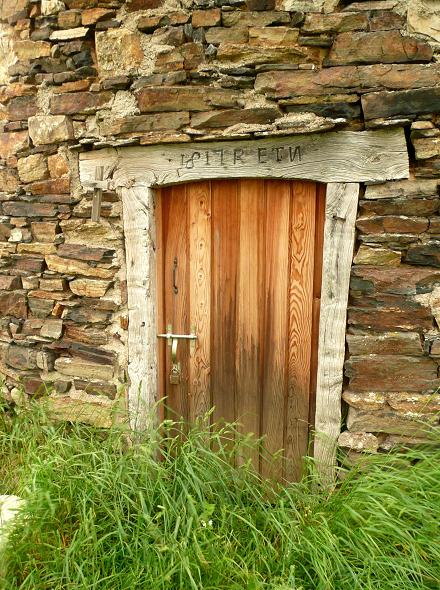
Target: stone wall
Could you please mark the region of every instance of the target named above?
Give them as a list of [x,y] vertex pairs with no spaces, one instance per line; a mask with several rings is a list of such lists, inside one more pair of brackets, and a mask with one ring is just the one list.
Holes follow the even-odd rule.
[[438,367],[440,356],[440,205],[438,187],[440,177],[440,10],[437,0],[363,0],[351,3],[337,0],[70,0],[1,0],[0,5],[0,211],[0,371],[5,377],[3,396],[22,404],[21,383],[27,396],[41,395],[49,386],[53,408],[59,415],[109,425],[113,408],[124,400],[127,322],[123,235],[119,196],[104,192],[100,223],[91,221],[91,194],[81,189],[78,177],[78,152],[99,147],[257,137],[345,129],[356,131],[393,126],[405,127],[411,161],[411,179],[366,187],[360,204],[357,223],[358,234],[348,312],[346,378],[347,429],[341,436],[340,445],[358,450],[391,448],[397,441],[421,438],[420,417],[436,424],[440,405]]

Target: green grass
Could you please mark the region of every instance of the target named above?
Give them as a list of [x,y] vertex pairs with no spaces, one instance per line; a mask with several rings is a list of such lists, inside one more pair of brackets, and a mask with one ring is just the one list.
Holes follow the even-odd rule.
[[217,590],[395,590],[439,589],[440,585],[440,449],[414,450],[401,455],[384,455],[368,459],[362,470],[349,473],[335,490],[320,489],[313,475],[300,484],[275,489],[267,482],[261,482],[249,466],[232,467],[232,459],[249,445],[230,426],[215,434],[195,427],[182,442],[165,423],[160,433],[166,439],[158,461],[158,432],[131,447],[118,430],[107,434],[89,427],[53,425],[34,412],[21,413],[12,420],[0,409],[0,493],[15,493],[27,499],[27,507],[11,539],[7,555],[8,572],[3,583],[3,590],[190,590],[194,589]]

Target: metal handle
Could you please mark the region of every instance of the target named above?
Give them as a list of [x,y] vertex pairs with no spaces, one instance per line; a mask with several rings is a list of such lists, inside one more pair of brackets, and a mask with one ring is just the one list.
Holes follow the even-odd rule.
[[162,338],[164,338],[168,340],[176,340],[182,339],[195,340],[197,339],[197,335],[193,333],[189,334],[175,334],[170,332],[166,332],[168,333],[157,334],[157,337]]
[[178,264],[177,257],[175,257],[173,263],[173,290],[174,294],[178,294],[177,279],[177,268]]
[[172,363],[177,365],[177,352],[178,342],[180,339],[191,340],[197,340],[197,335],[193,333],[189,334],[173,334],[172,332],[168,332],[163,334],[157,334],[157,338],[164,338],[168,340],[171,346],[171,351]]

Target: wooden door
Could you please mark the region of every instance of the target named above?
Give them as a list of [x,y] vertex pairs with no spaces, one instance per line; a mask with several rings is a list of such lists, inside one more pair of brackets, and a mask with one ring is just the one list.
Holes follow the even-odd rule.
[[159,332],[165,332],[169,326],[177,334],[196,333],[197,341],[180,340],[177,349],[180,372],[179,384],[170,384],[171,353],[164,340],[159,341],[160,386],[171,415],[190,421],[214,407],[213,420],[238,421],[243,432],[265,437],[265,448],[272,453],[284,448],[282,462],[266,461],[256,451],[251,459],[264,477],[296,479],[300,476],[302,459],[308,453],[308,437],[313,415],[317,351],[325,193],[324,185],[306,181],[233,179],[197,182],[160,189],[157,205],[158,237]]

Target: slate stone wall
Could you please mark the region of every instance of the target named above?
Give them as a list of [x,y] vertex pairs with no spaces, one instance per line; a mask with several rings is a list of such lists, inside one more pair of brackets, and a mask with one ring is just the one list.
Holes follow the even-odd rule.
[[101,222],[91,222],[91,195],[81,189],[78,177],[78,152],[99,147],[257,137],[280,134],[317,133],[331,129],[360,130],[396,126],[405,127],[411,161],[411,180],[366,187],[360,203],[347,325],[346,385],[343,397],[348,411],[340,445],[357,451],[387,449],[399,442],[423,438],[419,417],[436,425],[440,408],[438,368],[440,356],[440,198],[440,8],[436,0],[363,0],[351,3],[337,0],[89,0],[1,0],[0,17],[0,372],[5,378],[3,397],[23,404],[18,384],[23,384],[26,396],[40,395],[50,383],[53,408],[60,415],[108,425],[113,407],[124,399],[127,325],[123,239],[120,202],[116,194],[104,193]]

